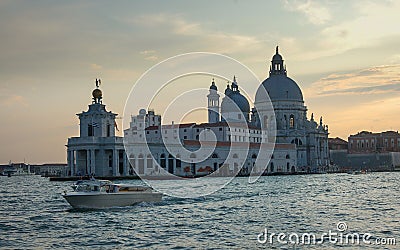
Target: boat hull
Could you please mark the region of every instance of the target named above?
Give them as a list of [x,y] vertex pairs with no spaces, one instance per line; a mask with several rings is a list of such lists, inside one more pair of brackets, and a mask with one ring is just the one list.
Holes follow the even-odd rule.
[[131,206],[143,202],[160,202],[162,199],[162,193],[152,192],[143,192],[121,193],[97,193],[93,194],[77,193],[66,193],[63,196],[72,207],[76,208],[97,209],[115,207]]

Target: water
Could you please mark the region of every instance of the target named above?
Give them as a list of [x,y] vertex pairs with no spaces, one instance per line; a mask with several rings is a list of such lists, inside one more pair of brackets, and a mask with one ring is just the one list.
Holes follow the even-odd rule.
[[[314,233],[318,235],[332,230],[336,232],[337,222],[345,222],[348,226],[347,233],[368,233],[374,236],[370,239],[394,237],[400,245],[400,187],[399,183],[400,173],[373,173],[365,175],[334,174],[299,176],[275,176],[263,177],[255,184],[248,184],[247,178],[236,178],[228,186],[214,194],[206,197],[190,199],[164,197],[163,202],[156,204],[142,204],[130,207],[100,210],[76,211],[61,197],[60,192],[70,189],[68,182],[52,182],[38,176],[0,177],[0,249],[48,249],[52,248],[73,249],[95,248],[106,249],[225,249],[229,248],[238,249],[272,248],[277,249],[330,249],[335,248],[358,249],[377,249],[372,245],[336,245],[329,243],[318,245],[300,245],[259,243],[256,238],[265,228],[274,233]],[[380,246],[380,249],[396,249],[395,246]],[[131,183],[139,183],[139,181],[125,181]]]

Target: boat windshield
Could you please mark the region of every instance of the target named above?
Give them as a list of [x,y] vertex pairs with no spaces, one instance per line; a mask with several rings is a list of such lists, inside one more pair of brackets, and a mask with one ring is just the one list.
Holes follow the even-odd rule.
[[99,189],[99,185],[80,184],[78,185],[77,186],[75,190],[77,192],[97,192],[101,189]]

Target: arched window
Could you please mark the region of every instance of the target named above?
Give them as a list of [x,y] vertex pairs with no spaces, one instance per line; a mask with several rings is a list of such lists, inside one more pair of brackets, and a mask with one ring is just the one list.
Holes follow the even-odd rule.
[[290,155],[288,153],[286,156],[286,159],[290,159]]
[[138,162],[139,174],[144,174],[144,158],[142,154],[139,154],[138,158]]
[[290,128],[294,128],[295,124],[294,116],[292,113],[290,116],[289,124]]
[[274,172],[274,164],[272,161],[270,164],[270,172]]
[[147,158],[147,168],[153,168],[153,159],[150,153],[149,155],[148,153]]
[[190,158],[196,158],[196,154],[195,153],[191,153],[190,156]]
[[165,154],[161,154],[160,157],[160,165],[163,169],[164,168],[166,167],[166,163]]
[[256,153],[255,155],[254,153],[252,156],[252,159],[256,159],[257,157]]
[[173,155],[169,154],[168,159],[168,172],[173,174],[174,170],[174,159]]
[[181,168],[181,163],[180,156],[178,153],[176,156],[176,160],[175,165],[176,163],[176,168]]
[[234,153],[233,158],[238,158],[238,156],[239,155],[235,154]]
[[133,175],[133,172],[136,166],[136,162],[135,157],[133,154],[130,154],[129,159],[130,167],[131,165],[129,172],[130,175]]
[[288,161],[287,166],[287,172],[291,171],[290,170],[290,165]]
[[287,129],[287,125],[288,121],[287,122],[287,117],[288,116],[284,115],[284,128]]
[[212,158],[218,158],[218,155],[215,153],[213,153],[212,156]]
[[239,167],[238,163],[235,162],[234,165],[234,171],[235,173],[239,171]]
[[293,139],[291,142],[292,144],[296,144],[297,146],[302,145],[302,141],[300,139],[296,138],[297,139]]

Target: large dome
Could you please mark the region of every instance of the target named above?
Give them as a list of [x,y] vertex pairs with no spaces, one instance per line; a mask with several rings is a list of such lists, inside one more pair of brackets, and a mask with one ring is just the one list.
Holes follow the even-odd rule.
[[276,48],[276,53],[273,57],[271,62],[270,71],[270,77],[263,81],[261,85],[257,91],[255,101],[257,103],[261,103],[266,101],[265,92],[264,90],[266,90],[268,94],[271,101],[289,101],[304,102],[302,92],[296,82],[287,76],[286,66],[284,65],[284,61],[278,50],[278,45]]
[[[303,96],[301,90],[295,81],[285,75],[271,75],[270,77],[263,81],[261,86],[266,90],[272,102],[273,101],[296,101],[303,102]],[[260,95],[256,95],[256,102],[260,102],[263,100],[258,100]]]

